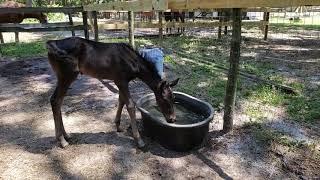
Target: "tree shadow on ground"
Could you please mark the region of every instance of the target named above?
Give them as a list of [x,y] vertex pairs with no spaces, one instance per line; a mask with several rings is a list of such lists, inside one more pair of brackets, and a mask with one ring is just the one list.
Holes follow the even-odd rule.
[[228,180],[232,180],[233,178],[231,177],[223,171],[223,169],[213,161],[208,158],[202,153],[196,151],[195,153],[194,151],[194,155],[198,158],[205,164],[218,174],[222,179]]

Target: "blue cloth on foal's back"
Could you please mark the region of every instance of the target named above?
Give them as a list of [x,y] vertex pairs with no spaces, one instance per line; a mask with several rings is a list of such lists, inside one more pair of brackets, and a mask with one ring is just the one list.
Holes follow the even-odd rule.
[[159,48],[143,48],[139,50],[140,55],[146,59],[148,61],[154,64],[155,67],[157,71],[161,78],[163,78],[163,65],[164,55],[163,51]]

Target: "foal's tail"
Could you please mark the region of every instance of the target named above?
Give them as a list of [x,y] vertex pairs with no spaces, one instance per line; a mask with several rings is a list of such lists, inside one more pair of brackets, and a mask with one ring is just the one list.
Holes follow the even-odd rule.
[[75,39],[67,38],[67,39],[59,40],[50,40],[46,42],[46,47],[48,50],[48,54],[56,57],[56,59],[63,61],[70,61],[74,63],[75,59],[74,55],[71,51],[70,53],[70,49],[75,49],[69,45],[74,43],[68,41],[72,41]]
[[61,69],[68,69],[68,71],[77,72],[79,72],[78,59],[73,55],[75,55],[71,50],[75,49],[69,45],[71,45],[73,41],[70,37],[66,39],[60,40],[50,40],[46,42],[46,47],[48,50],[48,59],[53,69],[57,74],[61,74]]
[[68,53],[64,50],[58,47],[55,40],[50,40],[46,42],[46,48],[48,49],[48,53],[53,54],[59,56],[66,56]]
[[79,45],[78,40],[75,38],[65,38],[67,39],[57,40],[51,40],[47,41],[46,46],[48,50],[48,59],[53,69],[58,74],[61,70],[61,68],[68,68],[68,71],[76,72],[80,72],[78,58],[74,56],[76,56],[76,55],[75,51]]

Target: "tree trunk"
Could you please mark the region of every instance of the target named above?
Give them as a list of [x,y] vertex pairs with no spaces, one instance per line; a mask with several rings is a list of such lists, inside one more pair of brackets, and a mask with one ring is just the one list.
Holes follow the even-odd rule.
[[230,62],[230,66],[228,74],[228,79],[226,89],[226,93],[224,103],[225,108],[224,109],[224,115],[223,132],[227,133],[231,131],[233,127],[234,110],[236,93],[238,75],[239,73],[239,62],[240,56],[241,34],[241,9],[237,8],[233,9],[232,17],[233,21],[232,32],[232,38],[231,43],[230,56],[229,60]]

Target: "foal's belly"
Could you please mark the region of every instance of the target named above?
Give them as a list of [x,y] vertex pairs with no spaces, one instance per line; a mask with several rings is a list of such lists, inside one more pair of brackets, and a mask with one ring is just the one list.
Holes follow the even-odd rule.
[[79,71],[83,74],[99,79],[104,79],[115,80],[117,78],[117,74],[111,67],[95,65],[85,64],[79,64]]

